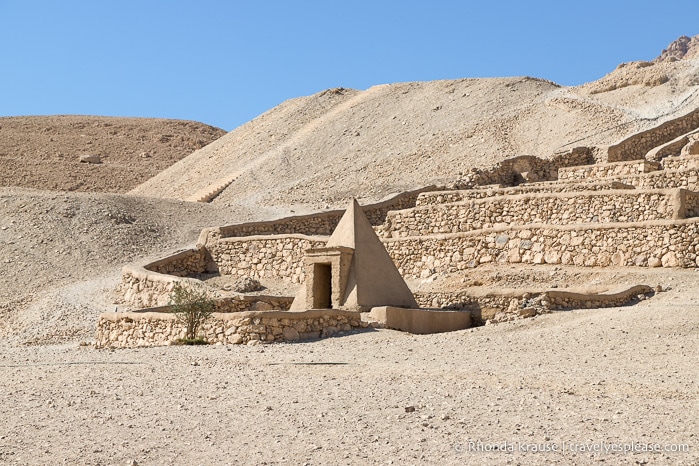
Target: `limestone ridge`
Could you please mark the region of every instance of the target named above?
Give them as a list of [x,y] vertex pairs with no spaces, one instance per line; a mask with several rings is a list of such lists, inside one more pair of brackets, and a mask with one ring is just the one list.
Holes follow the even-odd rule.
[[[340,286],[343,291],[340,297],[340,307],[344,309],[366,309],[378,306],[391,306],[417,308],[418,306],[413,295],[358,203],[353,199],[328,241],[324,251],[351,249],[353,251],[345,277],[339,277],[342,282]],[[292,305],[290,310],[300,310],[306,306],[309,286],[302,286]],[[306,281],[308,285],[309,276],[307,271]]]
[[682,36],[676,40],[669,44],[668,48],[662,51],[661,55],[652,61],[655,63],[666,61],[674,61],[692,58],[699,56],[699,36],[692,37]]

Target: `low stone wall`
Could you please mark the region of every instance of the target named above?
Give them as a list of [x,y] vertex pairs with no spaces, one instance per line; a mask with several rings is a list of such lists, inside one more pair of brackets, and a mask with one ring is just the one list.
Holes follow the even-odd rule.
[[524,306],[528,309],[525,313],[521,304],[529,300],[536,302],[541,299],[542,293],[521,291],[499,294],[475,295],[468,291],[461,291],[457,292],[418,292],[414,293],[416,301],[421,307],[465,311],[470,312],[473,326],[483,325],[489,320],[493,320],[497,314],[504,313],[511,317],[531,317],[546,312],[546,308],[540,307],[532,311],[530,306]]
[[137,309],[163,306],[168,304],[169,296],[176,282],[190,281],[194,284],[199,284],[198,280],[155,272],[147,270],[141,264],[130,264],[122,268],[122,278],[120,283],[117,288],[117,292],[120,297],[119,303],[125,306],[129,309]]
[[683,156],[681,157],[669,157],[662,160],[662,165],[665,170],[694,170],[699,169],[699,157],[695,156]]
[[[335,210],[305,215],[288,217],[271,221],[246,223],[226,226],[216,228],[218,237],[222,238],[252,236],[297,234],[312,235],[331,235],[345,211],[343,210]],[[363,211],[372,225],[382,225],[388,211],[409,208],[415,206],[418,196],[422,193],[437,189],[434,185],[421,189],[403,193],[382,202],[363,206]]]
[[661,189],[682,188],[694,191],[699,191],[699,168],[689,168],[680,170],[662,170],[641,175],[633,175],[616,178],[616,180],[636,187],[640,189]]
[[299,283],[303,282],[305,275],[303,264],[304,250],[325,247],[328,238],[299,235],[280,235],[278,236],[253,236],[238,238],[224,238],[207,245],[211,258],[218,266],[219,274],[259,279],[270,278],[278,278],[294,283]]
[[[377,232],[382,238],[421,236],[433,234],[465,232],[503,225],[542,224],[556,225],[569,224],[624,222],[636,222],[680,218],[684,218],[683,197],[680,190],[611,190],[600,192],[563,193],[505,196],[448,204],[422,206],[400,211],[390,212],[383,227]],[[690,192],[687,197],[694,198]]]
[[[256,295],[235,294],[214,298],[215,308],[215,312],[220,313],[235,313],[253,311],[288,311],[294,298],[281,296]],[[171,309],[171,305],[165,305],[147,308],[142,308],[129,311],[135,313],[167,313]]]
[[389,239],[383,241],[403,277],[424,278],[435,273],[445,273],[476,267],[480,264],[493,262],[506,263],[557,264],[584,266],[621,266],[678,267],[693,268],[699,266],[699,219],[667,221],[652,221],[639,224],[615,223],[580,226],[558,226],[540,225],[503,227],[474,232]]
[[509,196],[522,194],[539,193],[557,193],[591,191],[597,191],[627,189],[634,189],[634,186],[617,181],[601,181],[585,183],[552,182],[525,184],[512,187],[499,187],[477,188],[465,190],[437,191],[428,192],[420,194],[416,203],[416,207],[459,202],[499,196]]
[[414,293],[415,298],[420,306],[453,310],[470,311],[473,325],[483,325],[489,321],[495,321],[499,322],[531,317],[556,310],[587,309],[623,306],[637,302],[640,296],[646,297],[654,293],[651,287],[644,285],[637,285],[630,288],[609,293],[582,293],[559,290],[538,291],[528,290],[512,290],[507,292],[488,294],[475,294],[470,291],[448,292],[420,292]]
[[183,251],[153,262],[144,265],[143,268],[149,271],[164,274],[182,277],[205,272],[207,263],[207,256],[206,251],[202,248],[197,248]]
[[643,160],[640,161],[605,163],[583,166],[560,168],[558,171],[558,181],[577,181],[592,180],[612,177],[626,175],[642,174],[661,169],[660,163]]
[[680,156],[684,147],[690,142],[690,134],[685,134],[675,139],[649,151],[645,156],[646,160],[660,161],[667,157],[676,156]]
[[[302,312],[268,312],[216,313],[202,325],[200,334],[210,343],[231,344],[255,344],[277,342],[287,342],[328,337],[367,325],[361,322],[360,314],[356,312],[335,310],[315,310]],[[174,340],[185,337],[185,327],[170,313],[151,312],[141,313],[107,313],[100,315],[95,336],[97,348],[124,348],[158,346],[170,345]]]
[[644,285],[637,285],[624,290],[611,293],[599,294],[587,294],[571,292],[560,290],[551,290],[544,293],[543,301],[547,303],[548,309],[553,310],[588,309],[623,306],[634,303],[646,297],[654,294],[653,290],[650,286]]
[[235,313],[253,311],[269,311],[273,310],[284,311],[288,311],[294,298],[292,297],[257,295],[245,295],[239,294],[232,296],[227,296],[216,300],[216,312],[223,313]]
[[699,110],[694,110],[686,115],[664,123],[652,129],[635,134],[614,145],[610,146],[607,150],[607,161],[612,162],[643,159],[649,151],[696,129],[699,128]]

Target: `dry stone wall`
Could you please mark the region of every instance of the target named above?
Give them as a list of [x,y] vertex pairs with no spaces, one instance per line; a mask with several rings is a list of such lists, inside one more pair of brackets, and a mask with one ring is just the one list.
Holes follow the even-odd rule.
[[687,189],[693,191],[699,191],[699,168],[694,169],[674,170],[662,170],[641,175],[631,175],[617,178],[617,181],[628,184],[640,189],[658,189],[681,188]]
[[160,260],[144,265],[145,269],[156,273],[184,277],[199,273],[205,272],[207,262],[206,251],[202,248],[198,248],[185,251],[172,255]]
[[610,146],[607,150],[607,162],[613,162],[643,159],[651,150],[675,139],[698,128],[699,128],[699,110],[694,111],[677,119],[669,121],[649,130],[638,133],[614,145]]
[[601,294],[579,293],[555,290],[541,291],[522,291],[480,295],[469,291],[447,292],[421,292],[415,293],[415,299],[421,307],[468,311],[471,315],[474,325],[482,325],[489,321],[495,320],[499,322],[531,317],[557,310],[591,308],[618,307],[634,303],[655,293],[649,286],[639,285],[618,292]]
[[686,146],[690,139],[690,134],[685,134],[674,140],[653,149],[646,154],[645,159],[658,161],[671,156],[680,156],[684,147]]
[[601,182],[577,183],[565,183],[551,182],[526,184],[513,187],[496,187],[478,188],[466,190],[434,191],[420,194],[417,200],[416,207],[431,205],[445,204],[501,196],[510,196],[522,194],[545,193],[557,193],[591,191],[600,191],[616,189],[634,189],[634,186],[622,183],[618,181],[599,181]]
[[169,295],[177,281],[183,281],[192,280],[192,283],[197,283],[197,281],[187,278],[173,276],[150,271],[137,265],[129,265],[122,268],[122,278],[117,290],[121,298],[119,303],[130,309],[152,308],[153,307],[163,306],[168,305]]
[[[360,313],[335,310],[325,311],[285,312],[248,312],[229,314],[214,313],[212,318],[203,324],[200,334],[210,343],[231,344],[255,344],[277,342],[291,342],[303,340],[329,337],[366,326],[361,320]],[[139,313],[108,313],[100,315],[95,336],[97,348],[126,348],[170,345],[174,340],[185,337],[185,328],[172,314],[155,312]]]
[[618,307],[633,304],[654,294],[654,290],[650,287],[646,285],[638,285],[619,292],[606,294],[584,294],[559,290],[552,290],[545,292],[542,301],[547,303],[548,309],[555,310],[580,309],[589,309],[609,307]]
[[[222,238],[251,236],[270,235],[301,234],[313,236],[318,235],[331,235],[345,211],[343,209],[300,216],[294,216],[266,222],[254,222],[220,227],[216,229],[218,236]],[[437,189],[433,186],[400,194],[388,200],[378,203],[364,206],[363,211],[372,225],[381,225],[389,211],[409,208],[415,206],[418,196],[422,193]]]
[[642,174],[661,169],[660,163],[643,160],[642,161],[607,163],[582,166],[562,168],[558,170],[558,181],[580,181],[600,179],[626,175]]
[[237,238],[225,238],[207,245],[212,259],[218,265],[219,271],[222,275],[248,277],[256,279],[275,278],[283,279],[292,283],[301,283],[304,279],[303,257],[306,249],[324,247],[328,238],[299,235],[281,235],[265,237],[260,236]]
[[683,218],[681,190],[648,191],[626,190],[611,190],[598,192],[543,194],[532,194],[512,196],[502,196],[465,202],[419,207],[390,213],[383,228],[379,230],[380,237],[391,238],[421,236],[433,234],[465,232],[503,225],[534,224],[559,225],[563,224],[637,222],[678,218]]
[[665,170],[694,170],[699,169],[699,157],[693,156],[684,156],[682,157],[669,157],[662,160],[662,165]]
[[273,310],[282,311],[288,311],[294,298],[292,297],[257,295],[247,295],[237,294],[232,296],[227,296],[216,300],[216,312],[221,313],[235,313],[253,311],[269,311]]
[[602,266],[679,267],[691,268],[699,266],[699,221],[696,219],[646,222],[642,224],[616,223],[579,226],[557,226],[549,225],[505,227],[476,232],[388,239],[383,242],[404,277],[424,278],[436,273],[452,272],[475,267],[484,263],[504,263],[557,264],[583,266]]

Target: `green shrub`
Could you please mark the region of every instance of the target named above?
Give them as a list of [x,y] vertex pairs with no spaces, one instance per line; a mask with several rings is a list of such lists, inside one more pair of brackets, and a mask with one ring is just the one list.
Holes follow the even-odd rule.
[[176,282],[169,297],[169,311],[176,315],[177,320],[186,326],[186,333],[185,337],[180,344],[204,344],[205,340],[201,338],[197,338],[197,332],[202,324],[209,319],[215,308],[215,303],[204,288],[200,286],[186,286],[179,282]]

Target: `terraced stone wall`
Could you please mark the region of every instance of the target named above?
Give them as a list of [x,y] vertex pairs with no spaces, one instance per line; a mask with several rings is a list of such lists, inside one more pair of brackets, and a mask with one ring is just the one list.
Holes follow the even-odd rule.
[[626,175],[642,174],[661,169],[660,163],[643,160],[644,161],[632,162],[603,163],[591,165],[561,168],[558,171],[558,181],[578,181],[600,179]]
[[[299,216],[294,216],[266,222],[255,222],[219,227],[216,234],[221,238],[267,235],[301,234],[308,235],[331,235],[342,217],[344,210],[331,211]],[[363,211],[372,225],[381,225],[389,211],[403,209],[415,206],[418,197],[421,193],[437,189],[433,186],[400,194],[388,200],[378,203],[364,206]]]
[[662,170],[641,175],[632,175],[616,178],[617,181],[628,184],[640,189],[661,189],[682,188],[697,192],[699,189],[699,168],[689,168],[682,170]]
[[389,213],[384,228],[379,230],[380,237],[394,238],[446,233],[466,232],[503,225],[540,224],[561,225],[565,224],[635,222],[680,218],[684,218],[683,201],[685,197],[692,200],[697,196],[692,193],[684,195],[680,190],[650,191],[624,190],[612,191],[546,194],[530,194],[498,197],[441,205],[431,205]]
[[604,266],[677,267],[693,268],[699,266],[699,219],[667,221],[654,221],[643,224],[611,223],[594,227],[588,226],[535,226],[505,227],[484,231],[390,239],[384,240],[384,244],[403,276],[414,278],[424,278],[436,273],[444,273],[476,267],[481,264],[494,262],[503,263],[556,264],[583,266]]
[[694,170],[699,169],[699,157],[693,156],[689,156],[687,157],[669,157],[662,160],[662,165],[665,170]]
[[564,183],[553,182],[526,184],[513,187],[498,187],[480,188],[464,190],[436,191],[421,193],[418,198],[416,203],[416,207],[459,202],[471,200],[482,199],[498,196],[509,196],[522,194],[545,193],[556,193],[590,191],[601,191],[615,189],[634,189],[634,186],[617,181],[601,181],[582,184],[563,182]]

